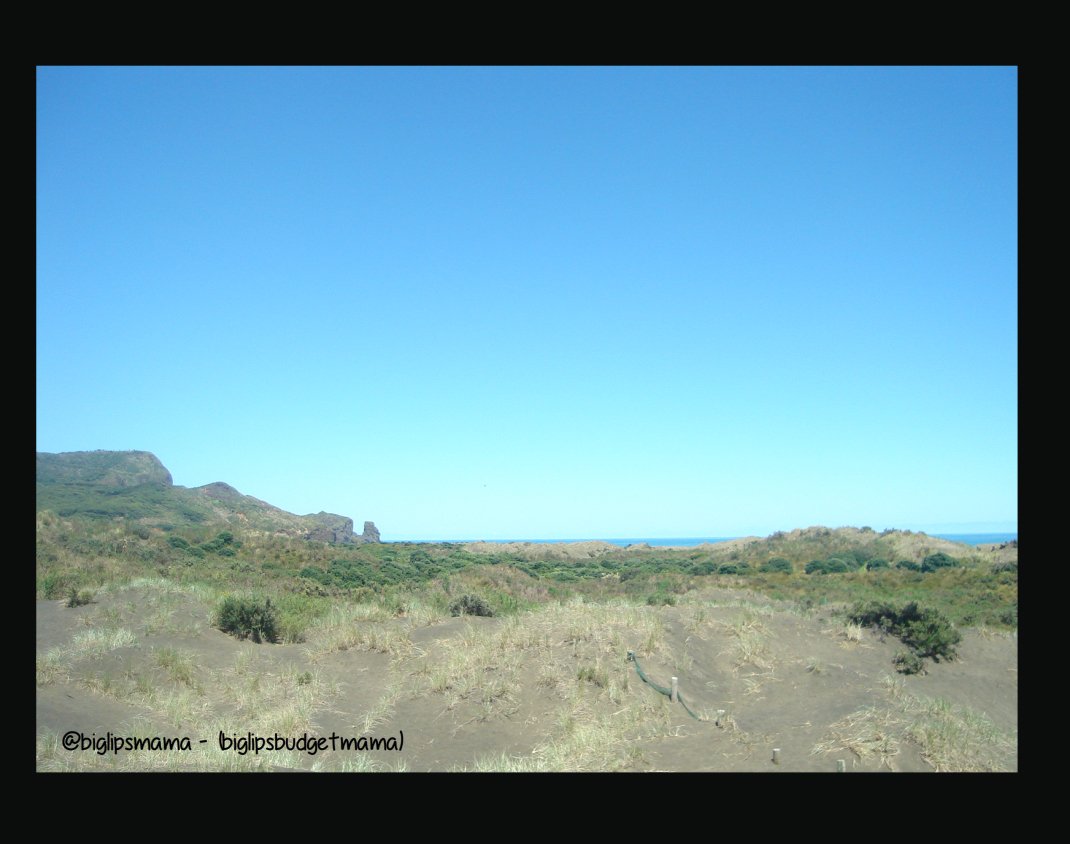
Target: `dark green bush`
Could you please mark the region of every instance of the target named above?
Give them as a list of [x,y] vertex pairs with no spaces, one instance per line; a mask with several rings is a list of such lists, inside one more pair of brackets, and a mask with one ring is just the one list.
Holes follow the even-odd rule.
[[745,562],[729,562],[719,566],[717,570],[717,574],[728,575],[740,575],[749,573],[751,569],[750,565]]
[[1011,572],[1018,573],[1018,562],[1008,561],[1010,562],[1005,562],[994,564],[991,569],[992,573]]
[[896,563],[896,568],[899,569],[917,572],[921,570],[921,566],[917,563],[907,560],[901,560]]
[[908,674],[921,674],[925,673],[922,659],[914,653],[905,651],[899,651],[893,658],[893,662],[896,666],[899,673]]
[[784,558],[780,557],[774,557],[761,564],[759,568],[760,572],[783,572],[790,573],[794,570],[791,562]]
[[849,614],[849,620],[866,627],[875,627],[900,639],[919,658],[930,658],[937,662],[942,658],[949,660],[954,658],[956,645],[961,641],[961,635],[944,615],[935,610],[920,608],[915,601],[898,608],[886,603],[871,602],[867,604],[857,604]]
[[820,574],[843,573],[849,571],[854,564],[853,560],[849,563],[841,559],[835,558],[831,558],[826,560],[814,560],[806,565],[805,570],[807,574]]
[[930,572],[935,571],[940,568],[957,566],[959,564],[957,560],[942,552],[939,552],[925,557],[920,567],[922,572]]
[[276,607],[272,606],[271,599],[227,597],[222,601],[217,614],[216,627],[241,639],[251,638],[255,642],[277,642],[278,619]]
[[648,596],[646,603],[651,606],[661,606],[666,605],[673,606],[676,602],[675,596],[670,594],[659,592]]
[[888,569],[890,566],[889,562],[885,559],[881,558],[873,558],[866,562],[865,566],[867,571],[882,569]]
[[467,615],[487,617],[494,617],[494,610],[480,597],[468,594],[466,594],[450,603],[449,609],[452,616],[460,616]]
[[233,535],[228,531],[222,531],[214,539],[200,544],[199,549],[207,553],[215,553],[224,556],[234,556],[237,548],[241,547],[242,543],[234,539]]

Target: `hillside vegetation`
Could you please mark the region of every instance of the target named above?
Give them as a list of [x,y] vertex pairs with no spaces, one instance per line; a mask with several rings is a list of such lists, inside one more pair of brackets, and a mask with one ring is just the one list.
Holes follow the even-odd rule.
[[[765,770],[772,742],[792,759],[789,770],[830,770],[839,757],[864,770],[1013,770],[1016,766],[1017,544],[978,549],[906,531],[815,527],[688,548],[618,547],[608,544],[329,542],[349,520],[334,515],[294,516],[219,483],[191,490],[172,485],[170,475],[148,452],[100,452],[59,460],[38,454],[35,585],[38,602],[38,766],[40,770],[143,769],[249,770],[274,767],[340,770],[593,770]],[[65,753],[55,733],[79,724],[102,730],[115,722],[153,731],[332,730],[356,735],[415,727],[408,757],[274,755],[268,759],[205,751],[195,757],[150,753],[116,757]],[[694,719],[638,679],[629,652],[663,685],[676,675],[685,686]],[[704,736],[698,744],[678,741],[687,734]],[[720,742],[715,758],[703,750]]]
[[174,486],[170,473],[152,453],[139,451],[95,451],[53,454],[37,452],[36,510],[49,511],[63,517],[81,517],[81,521],[117,518],[151,528],[167,531],[187,526],[216,526],[220,529],[245,528],[291,536],[335,542],[361,542],[364,538],[352,534],[353,521],[347,517],[324,512],[300,516],[285,511],[259,499],[243,494],[225,482],[215,482],[193,488]]

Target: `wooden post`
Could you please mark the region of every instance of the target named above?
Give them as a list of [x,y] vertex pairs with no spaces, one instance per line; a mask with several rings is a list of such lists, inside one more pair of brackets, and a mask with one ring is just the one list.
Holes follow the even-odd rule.
[[725,714],[725,709],[718,709],[715,722],[716,726],[721,727]]
[[837,772],[846,772],[846,764],[844,759],[838,759],[836,765],[837,763]]
[[780,764],[780,748],[774,748],[772,752],[772,760],[774,764]]
[[678,702],[678,678],[674,676],[671,679],[671,693],[670,698],[673,703]]

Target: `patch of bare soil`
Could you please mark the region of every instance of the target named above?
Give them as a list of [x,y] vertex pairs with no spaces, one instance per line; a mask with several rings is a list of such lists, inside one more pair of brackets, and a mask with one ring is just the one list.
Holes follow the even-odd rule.
[[[300,645],[259,645],[238,641],[210,627],[210,603],[195,593],[150,586],[102,594],[89,606],[70,609],[57,602],[37,602],[37,765],[39,770],[216,770],[599,771],[835,772],[839,760],[851,771],[1017,770],[1017,636],[967,631],[956,661],[928,665],[928,674],[908,677],[895,674],[892,658],[903,646],[825,614],[811,614],[746,593],[712,589],[680,596],[676,606],[650,607],[619,602],[550,604],[509,618],[456,618],[420,625],[370,612],[340,616]],[[404,738],[403,748],[242,753],[218,748],[219,731],[231,737],[285,735]],[[63,750],[57,739],[70,729],[92,734],[189,736],[194,747],[187,752],[136,751],[105,754]],[[630,650],[649,679],[667,687],[676,676],[683,699],[700,720],[640,680]]]

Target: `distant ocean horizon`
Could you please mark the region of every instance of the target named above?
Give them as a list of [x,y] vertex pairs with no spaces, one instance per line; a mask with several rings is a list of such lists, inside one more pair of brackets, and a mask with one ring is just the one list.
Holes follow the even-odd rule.
[[[646,538],[602,538],[598,537],[567,539],[495,539],[491,540],[471,539],[429,540],[388,540],[399,542],[447,542],[451,543],[484,542],[500,544],[524,542],[542,544],[601,541],[624,547],[631,545],[645,544],[655,547],[681,546],[686,547],[709,543],[724,542],[741,537],[668,537]],[[1017,531],[994,533],[968,533],[950,534],[934,533],[925,535],[969,545],[975,545],[1006,542],[1019,539]]]

